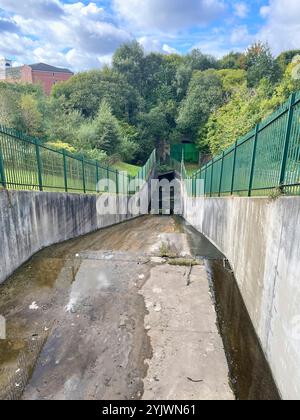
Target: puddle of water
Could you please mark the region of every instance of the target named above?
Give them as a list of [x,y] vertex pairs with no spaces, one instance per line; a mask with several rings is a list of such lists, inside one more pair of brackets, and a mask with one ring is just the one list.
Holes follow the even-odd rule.
[[217,311],[219,329],[222,337],[229,366],[231,383],[237,399],[242,400],[280,400],[280,396],[267,361],[238,287],[233,272],[224,266],[224,262],[220,260],[206,260],[206,266],[210,281]]

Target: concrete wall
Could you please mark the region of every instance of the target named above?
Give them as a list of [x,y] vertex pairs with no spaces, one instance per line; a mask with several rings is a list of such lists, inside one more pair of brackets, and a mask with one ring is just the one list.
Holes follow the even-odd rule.
[[184,197],[184,216],[195,228],[206,236],[225,254],[232,266],[242,295],[270,366],[275,380],[283,399],[300,399],[300,222],[300,197],[284,197],[274,200],[263,198],[204,198],[191,199]]
[[[101,228],[109,226],[136,217],[129,214],[99,215],[96,206],[97,196],[93,195],[16,191],[0,190],[0,284],[19,267],[33,255],[44,247],[86,234]],[[128,197],[119,195],[117,199],[117,212],[127,206]]]

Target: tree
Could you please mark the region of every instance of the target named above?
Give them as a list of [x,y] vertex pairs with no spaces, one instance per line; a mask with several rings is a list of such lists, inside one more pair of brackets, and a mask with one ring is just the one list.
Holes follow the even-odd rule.
[[64,102],[62,98],[55,100],[51,98],[48,105],[49,113],[49,117],[47,123],[47,128],[46,133],[48,138],[52,141],[59,141],[71,144],[77,147],[77,142],[78,132],[81,126],[84,124],[85,120],[79,111],[75,110],[66,110],[64,106]]
[[128,122],[133,122],[140,109],[141,99],[136,89],[129,85],[124,76],[108,68],[105,68],[100,71],[96,70],[77,74],[66,82],[55,85],[52,92],[53,100],[60,100],[60,104],[66,110],[76,110],[86,118],[93,118],[97,115],[101,101],[106,100],[109,104],[114,114],[117,118],[126,120]]
[[152,108],[150,112],[146,113],[141,113],[139,117],[139,127],[140,138],[139,142],[140,146],[138,155],[138,159],[143,161],[147,159],[154,148],[159,147],[160,143],[165,140],[168,140],[169,135],[171,130],[169,125],[167,111],[164,104],[160,104],[156,107]]
[[28,84],[13,84],[4,82],[0,82],[0,124],[22,131],[33,136],[44,136],[46,121],[48,117],[47,113],[48,111],[46,98],[40,87]]
[[211,69],[216,69],[218,66],[217,61],[214,56],[204,54],[198,49],[193,49],[192,52],[185,57],[185,63],[190,67],[191,67],[192,71],[199,70],[203,71]]
[[230,52],[230,53],[226,55],[221,59],[218,62],[218,67],[221,69],[243,69],[243,64],[244,54],[240,53]]
[[292,50],[281,53],[276,59],[276,61],[280,67],[283,73],[285,72],[289,64],[291,64],[295,56],[300,55],[300,50]]
[[281,71],[279,66],[272,54],[268,45],[258,42],[253,45],[247,50],[246,55],[246,65],[248,85],[250,87],[255,87],[259,85],[260,81],[264,78],[268,79],[272,83],[276,83],[279,79],[281,75]]
[[128,83],[132,86],[136,86],[138,90],[141,94],[142,89],[143,73],[144,51],[141,45],[136,41],[131,42],[123,45],[117,49],[113,57],[113,69],[124,76]]
[[187,96],[180,106],[178,119],[177,120],[178,128],[186,138],[194,142],[197,140],[197,135],[200,128],[205,125],[209,117],[210,113],[214,112],[217,108],[223,104],[224,100],[224,93],[221,79],[216,71],[212,70],[210,70],[203,72],[195,72],[190,83]]
[[98,114],[95,119],[91,124],[89,135],[89,141],[92,149],[97,149],[105,151],[109,156],[117,152],[122,140],[120,127],[117,119],[112,113],[111,107],[106,100],[103,100],[100,106]]
[[120,126],[122,140],[121,144],[119,148],[119,152],[122,158],[126,162],[131,163],[135,162],[135,159],[139,151],[139,145],[138,141],[139,137],[139,132],[137,128],[126,123],[121,123]]
[[228,69],[218,70],[218,74],[222,82],[224,91],[226,93],[227,99],[230,99],[231,94],[235,92],[238,89],[247,81],[247,74],[245,70]]
[[20,101],[21,123],[22,127],[22,131],[31,136],[39,137],[43,135],[42,126],[42,115],[38,109],[38,105],[37,101],[33,96],[29,94],[21,95]]

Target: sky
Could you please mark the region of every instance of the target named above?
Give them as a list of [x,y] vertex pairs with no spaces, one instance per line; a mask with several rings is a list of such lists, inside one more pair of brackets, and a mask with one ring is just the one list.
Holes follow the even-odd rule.
[[284,50],[300,49],[300,0],[294,0],[158,0],[84,0],[80,1],[64,0],[0,0],[0,55],[14,60],[16,65],[44,62],[78,71],[97,68],[110,63],[114,50],[124,43],[136,39],[142,44],[146,52],[154,51],[169,54],[176,52],[182,54],[189,52],[194,48],[199,48],[203,52],[220,57],[231,51],[243,51],[254,42],[259,40],[268,42],[275,56]]

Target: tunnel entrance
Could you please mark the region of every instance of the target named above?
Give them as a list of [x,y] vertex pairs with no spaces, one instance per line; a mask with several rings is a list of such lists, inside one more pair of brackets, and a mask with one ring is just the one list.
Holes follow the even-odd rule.
[[[174,186],[170,186],[170,195],[168,196],[163,196],[163,188],[159,186],[159,214],[162,215],[171,216],[169,215],[174,215],[175,201],[175,190]],[[171,182],[175,180],[175,171],[171,170],[173,171],[169,171],[162,173],[159,174],[158,177],[159,182],[163,180],[168,180],[166,181]]]

